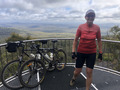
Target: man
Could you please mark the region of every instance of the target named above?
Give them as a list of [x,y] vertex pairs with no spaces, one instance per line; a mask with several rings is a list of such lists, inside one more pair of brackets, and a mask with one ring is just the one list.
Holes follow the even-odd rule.
[[[92,74],[96,58],[96,37],[97,39],[99,49],[99,53],[98,58],[100,62],[102,59],[102,47],[101,36],[100,27],[98,25],[94,24],[93,23],[93,22],[95,18],[95,14],[94,10],[91,9],[87,11],[85,15],[86,23],[84,24],[82,24],[78,27],[75,38],[73,42],[72,53],[72,58],[76,60],[76,68],[75,68],[73,76],[70,82],[70,84],[72,87],[75,83],[75,81],[78,76],[82,70],[82,68],[86,60],[86,73],[87,77],[86,82],[86,90],[89,90],[92,82]],[[77,42],[80,37],[80,39],[79,44],[77,50],[77,56],[75,52],[76,45],[77,47]]]

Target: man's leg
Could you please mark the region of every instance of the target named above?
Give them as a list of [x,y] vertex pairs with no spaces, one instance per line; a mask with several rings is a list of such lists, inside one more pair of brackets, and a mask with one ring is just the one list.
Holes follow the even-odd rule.
[[[75,81],[75,80],[79,75],[82,70],[83,64],[84,66],[85,59],[84,54],[80,53],[77,53],[76,66],[76,67],[73,74],[72,80],[70,81],[70,85],[73,86],[74,85]],[[74,83],[72,83],[73,81]]]
[[96,59],[96,53],[92,53],[94,54],[88,54],[88,56],[86,60],[86,73],[87,77],[86,84],[86,90],[89,90],[92,82],[92,75],[94,66]]
[[76,79],[79,75],[82,70],[82,68],[75,68],[73,76],[73,79]]
[[75,68],[73,75],[73,76],[70,82],[70,86],[73,86],[75,83],[76,78],[77,78],[82,70],[82,68]]
[[78,75],[79,75],[82,70],[83,64],[84,66],[85,58],[84,54],[80,53],[77,53],[76,66],[75,70],[74,71],[73,79],[76,79]]
[[86,67],[87,80],[86,81],[86,90],[89,90],[92,82],[92,75],[93,69]]

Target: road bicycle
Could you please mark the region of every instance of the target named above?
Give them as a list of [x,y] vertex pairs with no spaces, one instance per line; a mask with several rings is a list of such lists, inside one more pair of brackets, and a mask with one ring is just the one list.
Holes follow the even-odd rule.
[[[49,71],[51,71],[55,69],[56,68],[58,70],[63,70],[65,68],[66,64],[66,55],[65,51],[64,51],[61,49],[59,49],[55,48],[55,43],[58,41],[56,40],[52,40],[53,46],[53,48],[40,48],[40,45],[35,45],[36,51],[37,49],[36,56],[33,55],[33,57],[34,59],[27,61],[21,66],[19,73],[19,77],[20,83],[24,86],[28,88],[33,88],[37,86],[42,82],[39,81],[43,81],[43,78],[38,78],[42,75],[43,76],[42,72],[40,70],[44,68],[44,67],[41,68],[40,62],[41,60],[44,64],[45,65],[45,69],[47,69]],[[45,43],[43,44],[47,43],[47,40],[43,40],[39,42],[43,43],[41,44]],[[37,59],[36,57],[37,55]]]
[[[27,55],[25,56],[30,57],[30,55],[26,53],[26,51],[30,51],[33,49],[31,48],[30,50],[28,49],[24,49],[25,46],[22,41],[17,41],[19,42],[11,42],[7,43],[7,47],[6,48],[8,52],[12,53],[13,52],[17,52],[17,49],[21,47],[22,49],[21,50],[21,54],[17,60],[13,60],[6,64],[3,69],[1,75],[1,80],[4,86],[6,86],[8,88],[13,90],[13,89],[17,90],[15,89],[19,89],[23,87],[19,81],[18,74],[19,70],[22,65],[26,60],[23,59],[23,55]],[[43,69],[45,68],[44,64],[40,61],[41,66],[44,67]],[[43,77],[42,75],[41,78],[44,78],[44,74],[43,73]],[[45,73],[46,72],[42,72],[44,73]],[[42,70],[44,71],[46,70]]]
[[[41,59],[45,65],[47,70],[49,71],[53,71],[56,67],[57,70],[63,70],[64,69],[66,65],[66,61],[67,57],[65,51],[63,49],[57,48],[55,47],[55,43],[59,41],[56,40],[52,40],[51,43],[52,41],[52,48],[38,48],[39,51],[41,51],[40,54]],[[47,44],[47,40],[44,40],[40,41],[42,44],[43,47],[43,44]]]

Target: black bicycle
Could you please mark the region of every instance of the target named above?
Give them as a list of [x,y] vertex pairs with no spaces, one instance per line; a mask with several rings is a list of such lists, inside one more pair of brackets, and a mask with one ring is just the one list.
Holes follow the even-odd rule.
[[[23,59],[23,55],[27,55],[25,56],[30,57],[30,55],[25,52],[27,51],[31,51],[31,48],[30,50],[26,49],[24,49],[25,46],[22,41],[18,41],[20,42],[11,42],[7,43],[7,47],[6,48],[8,52],[13,53],[11,52],[16,52],[17,50],[17,48],[21,47],[22,49],[21,50],[21,54],[17,60],[13,60],[6,64],[3,69],[1,75],[1,80],[4,86],[6,86],[8,88],[13,90],[13,89],[17,90],[15,89],[19,89],[23,87],[19,81],[18,75],[19,71],[20,68],[25,61],[28,61]],[[40,61],[41,66],[44,67],[45,67],[43,63]],[[44,74],[43,76],[40,77],[43,78],[44,78]]]
[[[65,68],[66,64],[66,57],[67,59],[65,51],[62,49],[56,48],[55,46],[55,42],[56,44],[57,40],[52,40],[52,44],[53,42],[52,47],[53,48],[38,48],[38,49],[40,52],[41,59],[44,63],[46,67],[46,68],[48,71],[52,71],[56,68],[58,70],[63,70]],[[47,44],[47,40],[44,40],[40,41],[42,44],[43,47],[43,44]]]
[[[21,67],[19,73],[19,79],[22,85],[29,88],[33,88],[37,86],[41,83],[42,80],[43,82],[43,78],[40,78],[41,74],[43,76],[42,72],[44,72],[39,70],[43,69],[44,70],[40,63],[43,62],[45,66],[45,70],[46,69],[49,71],[51,71],[55,69],[56,68],[58,70],[63,70],[65,68],[66,64],[66,53],[61,49],[59,49],[55,48],[55,42],[56,44],[57,40],[52,40],[53,46],[53,48],[40,48],[40,45],[35,45],[35,47],[37,51],[37,52],[34,59],[32,60],[26,61]],[[43,43],[47,43],[47,40],[42,40],[44,41],[40,41]]]

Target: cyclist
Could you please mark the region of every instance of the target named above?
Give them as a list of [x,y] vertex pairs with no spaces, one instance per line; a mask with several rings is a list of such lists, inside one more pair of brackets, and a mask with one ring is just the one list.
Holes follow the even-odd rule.
[[[89,90],[90,88],[90,87],[92,80],[92,74],[96,58],[96,41],[95,39],[97,38],[98,45],[99,49],[99,53],[98,58],[100,62],[102,59],[102,47],[101,36],[100,27],[98,25],[94,24],[93,23],[93,22],[95,18],[95,14],[94,10],[91,9],[87,11],[85,15],[86,23],[84,24],[79,25],[78,29],[77,30],[75,38],[73,42],[72,53],[72,59],[75,59],[76,61],[76,68],[75,68],[73,76],[70,82],[70,84],[72,87],[75,83],[75,81],[78,76],[82,70],[82,68],[86,60],[86,73],[87,77],[86,82],[86,90]],[[80,41],[77,49],[77,54],[76,56],[75,50],[77,43],[77,42],[80,37]]]

